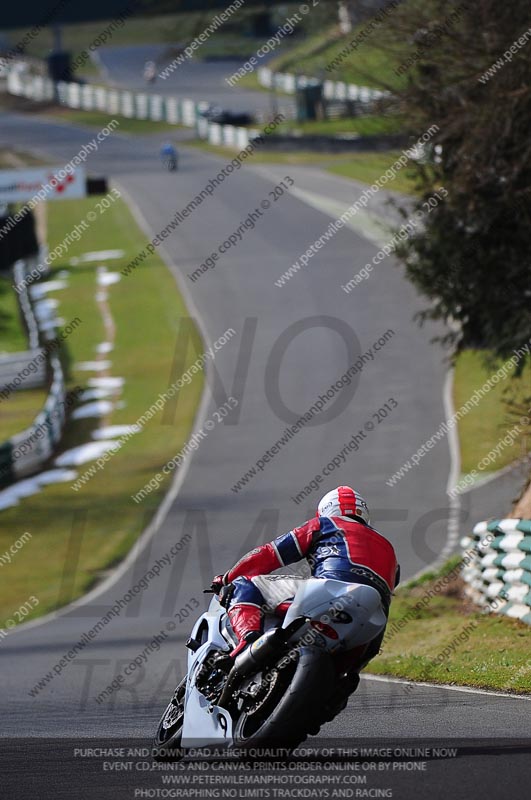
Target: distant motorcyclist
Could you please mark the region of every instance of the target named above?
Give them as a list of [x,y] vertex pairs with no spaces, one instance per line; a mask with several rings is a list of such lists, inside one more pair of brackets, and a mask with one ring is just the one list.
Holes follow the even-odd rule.
[[160,152],[160,156],[161,160],[164,165],[168,170],[172,171],[177,169],[178,161],[178,156],[176,148],[171,143],[167,142],[161,146]]
[[153,61],[147,61],[144,66],[143,75],[145,81],[151,83],[155,82],[157,76],[157,72],[156,63]]
[[[275,570],[306,558],[313,578],[324,578],[372,586],[379,592],[383,609],[387,618],[393,590],[398,583],[400,571],[394,549],[389,541],[370,526],[369,510],[363,498],[349,486],[341,486],[325,494],[319,503],[316,518],[249,552],[229,571],[214,578],[211,587],[218,595],[221,604],[227,608],[232,628],[239,641],[237,647],[229,654],[233,658],[261,634],[264,611],[277,612],[286,610],[304,578],[290,575],[269,575]],[[344,653],[341,659],[342,669],[349,670],[353,665],[356,682],[359,669],[378,653],[386,626],[369,644]]]

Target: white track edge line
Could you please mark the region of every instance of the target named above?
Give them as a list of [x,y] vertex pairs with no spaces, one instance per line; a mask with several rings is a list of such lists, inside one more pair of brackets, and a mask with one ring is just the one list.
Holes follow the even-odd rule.
[[[449,494],[458,481],[460,472],[460,449],[457,425],[449,426],[447,437],[450,456],[450,469],[447,482],[446,491],[449,500],[450,510],[447,527],[446,541],[440,553],[434,561],[422,568],[412,576],[406,579],[404,583],[417,579],[427,572],[443,564],[455,547],[459,539],[459,518],[461,506],[460,494],[453,498]],[[454,417],[455,411],[452,397],[454,376],[454,369],[450,368],[446,374],[443,389],[443,403],[445,420],[446,424]]]
[[498,479],[522,466],[522,458],[517,458],[509,464],[493,473],[487,474],[472,484],[463,488],[457,493],[461,496],[465,495],[470,492],[479,489],[493,481]]
[[506,699],[521,700],[531,700],[531,695],[525,695],[493,690],[480,689],[475,687],[459,686],[420,681],[420,682],[406,679],[362,673],[360,677],[365,680],[372,681],[402,684],[410,686],[442,689],[452,691],[491,696],[502,697]]

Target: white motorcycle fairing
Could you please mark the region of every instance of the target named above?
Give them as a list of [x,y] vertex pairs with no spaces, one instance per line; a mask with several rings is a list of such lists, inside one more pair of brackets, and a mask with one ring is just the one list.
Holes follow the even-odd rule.
[[[232,742],[232,730],[233,722],[229,713],[224,709],[209,702],[196,688],[194,682],[193,686],[188,685],[185,700],[185,712],[182,739],[182,746],[186,748],[198,748],[216,744],[222,747],[229,746]],[[209,647],[205,644],[204,648],[208,651]]]
[[[319,621],[336,631],[336,638],[331,638],[324,635],[324,648],[329,652],[336,652],[340,650],[347,650],[368,643],[380,633],[387,623],[387,618],[379,592],[371,586],[324,578],[310,578],[301,585],[283,621],[283,628],[287,627],[295,618],[302,616],[311,617],[313,621]],[[301,640],[313,624],[309,623],[298,631],[292,641]],[[327,627],[313,629],[323,632]]]
[[187,748],[202,747],[214,744],[227,747],[232,741],[232,718],[226,710],[209,702],[197,688],[195,681],[197,672],[211,651],[227,650],[227,642],[220,632],[220,624],[225,611],[215,596],[210,603],[208,611],[198,619],[192,631],[192,638],[205,640],[196,652],[188,651],[188,674],[184,706],[185,710],[182,739],[182,746]]
[[[385,627],[387,619],[379,592],[371,586],[321,578],[311,578],[301,584],[280,627],[286,628],[297,619],[307,619],[289,638],[290,646],[298,643],[332,654],[367,643],[376,637]],[[182,748],[195,748],[211,746],[230,747],[233,743],[233,730],[234,722],[228,711],[208,700],[197,688],[196,681],[198,671],[212,651],[230,651],[235,644],[222,634],[222,625],[226,612],[214,596],[207,611],[199,618],[194,626],[191,639],[194,643],[195,650],[190,649],[188,657],[188,670],[184,701],[184,717],[182,733]],[[276,625],[277,619],[270,614],[265,621],[264,632]],[[261,638],[254,645],[259,646]]]

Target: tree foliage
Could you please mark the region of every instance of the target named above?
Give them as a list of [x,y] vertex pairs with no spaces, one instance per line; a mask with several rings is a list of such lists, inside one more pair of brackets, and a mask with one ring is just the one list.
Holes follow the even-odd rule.
[[401,252],[409,278],[430,302],[420,318],[443,320],[451,325],[446,339],[458,350],[469,346],[487,348],[502,358],[531,340],[531,7],[529,0],[512,0],[508,4],[493,0],[469,0],[448,4],[446,0],[409,0],[397,8],[387,29],[385,46],[397,63],[397,70],[405,79],[398,96],[402,111],[416,137],[435,123],[440,129],[432,141],[438,153],[434,163],[415,165],[421,195],[416,208],[441,185],[448,190],[448,197],[425,217],[423,230],[407,241]]

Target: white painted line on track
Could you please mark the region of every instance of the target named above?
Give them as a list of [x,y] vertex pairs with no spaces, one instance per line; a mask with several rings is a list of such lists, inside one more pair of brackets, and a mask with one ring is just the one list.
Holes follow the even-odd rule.
[[[446,492],[449,498],[450,510],[447,531],[447,540],[443,549],[435,564],[444,563],[453,551],[458,543],[460,535],[459,528],[461,504],[459,495],[451,496],[451,492],[459,480],[461,464],[459,438],[457,424],[450,426],[447,436],[451,463],[446,489]],[[443,389],[443,400],[446,422],[454,418],[455,412],[453,401],[454,369],[448,370]]]
[[434,688],[458,692],[491,696],[502,697],[506,699],[531,700],[531,695],[524,695],[500,691],[483,689],[472,687],[467,687],[429,682],[418,682],[405,679],[361,673],[361,680],[400,684],[407,686]]
[[[462,496],[470,492],[480,488],[514,471],[525,464],[521,457],[495,472],[489,473],[476,480],[475,482],[459,490],[458,494]],[[526,473],[522,467],[521,479],[523,484],[526,479],[527,471]]]
[[[407,578],[404,582],[415,580],[427,572],[442,566],[455,549],[460,537],[459,527],[461,504],[460,495],[453,497],[449,494],[458,481],[460,473],[460,449],[457,425],[451,425],[448,430],[447,437],[450,455],[450,469],[446,489],[450,510],[448,521],[446,541],[440,553],[434,561],[422,568],[412,576]],[[446,424],[452,419],[455,413],[452,396],[453,388],[454,370],[450,368],[447,372],[443,388],[443,403],[445,420]]]

